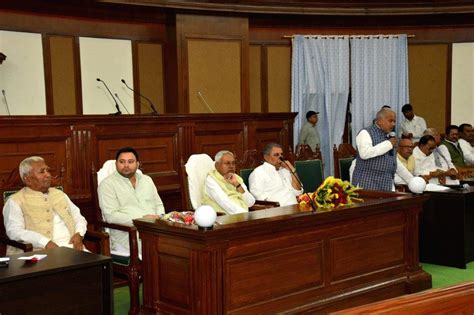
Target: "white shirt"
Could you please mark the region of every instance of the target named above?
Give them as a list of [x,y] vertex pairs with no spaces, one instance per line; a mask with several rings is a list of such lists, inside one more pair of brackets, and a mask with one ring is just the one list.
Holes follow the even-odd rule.
[[356,138],[356,142],[358,153],[361,159],[365,159],[364,160],[376,157],[384,154],[391,150],[393,147],[392,143],[388,140],[382,142],[374,146],[373,145],[372,139],[370,135],[367,130],[363,129],[359,133]]
[[414,115],[414,116],[411,121],[407,119],[403,119],[405,120],[400,123],[401,130],[401,134],[400,135],[404,133],[407,134],[412,133],[413,137],[413,139],[412,137],[413,142],[418,142],[421,137],[423,136],[423,132],[427,129],[427,126],[425,120],[421,117]]
[[397,157],[397,167],[396,172],[394,176],[394,181],[396,185],[407,185],[414,176],[409,171]]
[[472,147],[470,143],[465,140],[460,138],[458,141],[460,146],[463,153],[465,163],[473,165],[474,163],[474,147]]
[[[427,156],[418,148],[420,147],[414,147],[413,154],[415,158],[415,168],[414,175],[416,176],[425,175],[429,175],[429,173],[435,171],[440,168],[436,166],[434,155],[433,153]],[[446,184],[459,184],[459,180],[453,180],[446,176]],[[431,178],[429,182],[435,184],[439,184],[438,178]]]
[[[225,210],[227,214],[233,214],[245,212],[248,212],[248,208],[246,209],[242,208],[231,200],[227,195],[222,189],[212,176],[207,176],[205,184],[205,191],[209,196],[211,198]],[[255,199],[253,195],[249,192],[245,184],[242,182],[241,186],[244,191],[242,195],[243,199],[249,208],[255,204]]]
[[437,150],[433,151],[433,153],[435,157],[435,161],[436,161],[436,157],[437,155],[441,163],[441,169],[445,171],[449,170],[450,169],[456,169],[455,165],[452,163],[451,156],[447,147],[443,144],[442,144],[437,147]]
[[[53,219],[53,239],[50,239],[37,232],[25,229],[25,224],[22,210],[16,202],[11,198],[9,198],[6,203],[3,209],[4,222],[7,236],[12,240],[21,241],[32,244],[34,248],[44,248],[50,240],[54,242],[59,246],[73,247],[69,242],[71,236],[64,222],[59,215],[55,213]],[[75,233],[79,233],[82,237],[86,233],[87,227],[87,222],[80,212],[79,208],[75,205],[72,202],[67,195],[64,195],[69,206],[69,211],[75,223]],[[45,198],[47,198],[48,194],[44,194]]]
[[278,171],[274,166],[267,162],[265,162],[258,167],[250,174],[249,181],[250,191],[255,197],[258,200],[276,201],[280,203],[280,206],[284,206],[297,204],[297,197],[303,193],[304,189],[296,190],[292,185],[292,175],[288,169],[281,167]]

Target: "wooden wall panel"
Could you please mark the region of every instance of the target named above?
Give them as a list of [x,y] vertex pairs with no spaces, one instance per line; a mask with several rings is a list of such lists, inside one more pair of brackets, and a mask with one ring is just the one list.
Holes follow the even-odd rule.
[[428,127],[435,127],[440,133],[444,133],[445,126],[450,123],[448,120],[448,115],[450,107],[450,102],[448,102],[448,95],[450,98],[450,88],[447,83],[451,75],[448,71],[450,63],[449,56],[449,46],[446,44],[423,44],[415,45],[413,44],[408,46],[409,75],[409,80],[410,102],[413,106],[415,114],[419,115],[425,119]]
[[268,112],[289,112],[291,108],[291,46],[275,46],[267,46],[268,88]]
[[76,114],[76,79],[74,53],[74,37],[64,36],[49,36],[49,41],[51,70],[52,92],[52,98],[54,115],[72,115]]
[[[189,39],[187,42],[189,93],[189,113],[228,113],[241,111],[241,45],[240,41],[221,40],[197,40]],[[210,108],[207,107],[206,102],[207,102]],[[202,97],[197,94],[200,92]]]
[[[158,43],[139,42],[137,45],[138,77],[139,77],[138,92],[149,98],[154,104],[156,109],[160,114],[165,112],[164,78],[163,59],[162,45]],[[144,99],[138,96],[140,107],[139,113],[150,113],[151,111],[150,106],[146,99]]]
[[250,45],[249,52],[249,82],[250,104],[250,112],[262,112],[262,91],[261,56],[261,51],[262,49],[260,45]]

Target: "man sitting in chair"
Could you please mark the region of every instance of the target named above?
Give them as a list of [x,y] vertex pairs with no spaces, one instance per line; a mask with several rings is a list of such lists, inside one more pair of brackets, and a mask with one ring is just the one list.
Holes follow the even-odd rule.
[[[131,226],[133,225],[132,219],[143,218],[148,218],[155,219],[160,217],[160,214],[164,214],[164,206],[152,179],[148,176],[137,172],[139,165],[139,158],[136,150],[130,147],[126,147],[119,150],[116,154],[116,170],[101,182],[98,188],[98,194],[99,202],[105,221],[109,223],[123,224]],[[126,232],[111,230],[110,235],[113,250],[119,252],[126,254],[130,252],[128,236]],[[138,250],[141,251],[141,245]]]
[[210,171],[206,179],[204,190],[202,203],[211,206],[219,213],[233,214],[245,212],[248,212],[248,208],[254,205],[256,199],[249,192],[241,177],[235,174],[235,159],[233,153],[229,151],[219,151],[215,157],[215,170]]
[[[34,156],[24,159],[19,166],[19,173],[25,187],[11,196],[6,203],[3,210],[4,221],[7,236],[13,240],[31,243],[35,250],[54,248],[60,246],[70,247],[80,251],[85,249],[82,241],[87,229],[87,222],[80,212],[79,208],[71,202],[67,195],[58,189],[50,187],[51,183],[51,175],[48,167],[43,158]],[[9,254],[12,254],[12,250],[9,246]]]
[[297,197],[303,193],[303,189],[299,183],[294,166],[290,162],[283,159],[283,152],[281,146],[275,143],[269,143],[264,148],[263,152],[265,162],[254,170],[250,175],[249,180],[250,192],[259,200],[274,201],[279,202],[280,206],[284,206],[297,204]]

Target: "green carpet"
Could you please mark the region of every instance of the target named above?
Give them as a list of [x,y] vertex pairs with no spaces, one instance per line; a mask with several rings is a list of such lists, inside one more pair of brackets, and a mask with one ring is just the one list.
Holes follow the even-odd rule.
[[[437,265],[423,263],[422,266],[425,271],[432,275],[432,282],[433,288],[440,288],[468,281],[474,281],[474,261],[468,264],[466,269],[461,269]],[[127,315],[129,308],[129,291],[127,286],[114,289],[114,307],[116,315]],[[140,290],[140,299],[142,299],[142,290]]]

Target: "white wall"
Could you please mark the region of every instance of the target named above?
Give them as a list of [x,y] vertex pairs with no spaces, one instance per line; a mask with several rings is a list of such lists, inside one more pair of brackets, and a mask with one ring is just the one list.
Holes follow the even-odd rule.
[[461,43],[457,44],[453,44],[452,55],[452,86],[451,103],[451,123],[456,124],[467,123],[474,124],[474,43]]
[[[128,110],[130,114],[134,113],[133,93],[126,88],[121,81],[121,78],[125,80],[129,86],[133,88],[133,69],[131,40],[104,39],[80,37],[80,48],[81,74],[83,101],[83,114],[106,114],[116,112],[114,101],[103,84],[95,79],[99,78],[105,82],[113,94],[117,93],[120,99]],[[123,114],[127,114],[121,103],[117,100]]]
[[[45,84],[43,57],[42,39],[40,34],[4,31],[0,31],[0,50],[8,57],[0,66],[0,90],[4,90],[5,92],[11,115],[39,115],[46,114],[46,107]],[[0,115],[7,115],[5,100],[3,94],[0,94]]]

